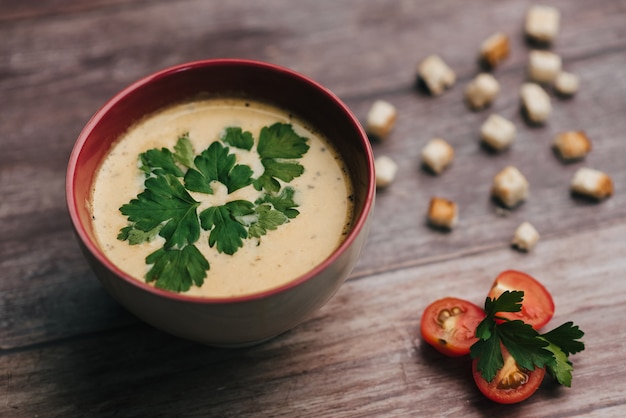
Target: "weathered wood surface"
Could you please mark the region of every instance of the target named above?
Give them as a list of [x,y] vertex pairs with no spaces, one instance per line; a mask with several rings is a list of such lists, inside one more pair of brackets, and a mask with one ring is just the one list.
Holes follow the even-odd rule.
[[[561,32],[552,49],[562,56],[565,68],[581,76],[581,92],[570,100],[553,98],[554,113],[546,127],[528,128],[519,113],[518,89],[525,76],[528,49],[521,32],[524,14],[532,1],[287,1],[118,1],[0,1],[0,416],[455,416],[622,416],[626,410],[626,332],[623,326],[626,302],[626,70],[626,1],[547,0],[562,11]],[[266,344],[237,351],[208,348],[167,336],[137,321],[104,293],[83,260],[70,228],[64,201],[64,170],[73,142],[91,114],[118,90],[140,77],[174,63],[214,57],[238,57],[264,60],[293,68],[321,82],[342,98],[362,120],[374,99],[392,101],[400,111],[395,130],[386,142],[373,144],[376,155],[389,154],[401,167],[395,184],[378,194],[371,235],[351,278],[328,305],[299,327]],[[587,350],[573,357],[575,367],[573,388],[544,387],[527,402],[510,408],[491,404],[474,389],[467,361],[444,359],[418,339],[419,314],[430,301],[448,295],[461,296],[480,304],[493,277],[509,267],[526,271],[542,280],[554,295],[557,308],[555,323],[573,319],[586,333]],[[498,29],[511,35],[512,55],[495,73],[503,89],[490,111],[470,112],[462,101],[464,86],[478,70],[476,55],[479,42]],[[488,196],[492,176],[507,164],[516,164],[529,180],[532,194],[525,204],[503,217]],[[429,53],[440,53],[459,76],[456,86],[435,99],[414,88],[415,65]],[[584,165],[600,169],[614,177],[615,196],[598,204],[571,197],[567,187],[575,169]],[[492,110],[512,119],[519,129],[511,150],[495,156],[478,146],[478,127]],[[549,148],[555,132],[584,129],[593,141],[593,151],[584,162],[562,165]],[[442,136],[456,147],[454,166],[437,178],[422,170],[418,158],[422,147],[432,136]],[[460,204],[460,224],[451,234],[430,230],[423,219],[430,196],[449,197]],[[536,251],[523,255],[508,247],[514,228],[527,219],[543,234]]]

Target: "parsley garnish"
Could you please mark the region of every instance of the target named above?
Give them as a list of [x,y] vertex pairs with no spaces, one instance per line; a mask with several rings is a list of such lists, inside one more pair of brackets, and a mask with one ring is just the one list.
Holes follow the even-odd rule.
[[223,142],[232,146],[236,148],[247,150],[251,150],[254,144],[254,139],[251,133],[246,131],[244,132],[241,128],[237,127],[227,127],[221,135],[220,138]]
[[253,213],[254,209],[254,205],[250,202],[243,200],[235,200],[220,206],[211,207],[203,211],[200,215],[201,225],[204,230],[210,231],[209,240],[209,245],[212,247],[217,244],[217,250],[221,253],[232,255],[243,245],[243,239],[247,238],[248,234],[244,224],[239,221],[240,217]]
[[289,182],[303,173],[304,169],[301,165],[293,160],[300,158],[308,151],[309,147],[306,142],[298,140],[299,136],[294,132],[290,125],[276,123],[269,127],[265,127],[261,129],[257,150],[264,168],[264,172],[258,179],[254,180],[254,187],[258,190],[264,189],[270,192],[277,192],[281,189],[278,180]]
[[544,334],[540,334],[529,325],[520,320],[509,320],[498,315],[499,312],[517,312],[521,310],[524,292],[520,291],[505,291],[499,297],[494,299],[487,297],[485,304],[486,317],[478,326],[476,330],[477,342],[473,344],[470,350],[470,354],[473,359],[477,359],[477,368],[485,380],[491,382],[504,364],[501,349],[502,344],[521,368],[528,370],[545,367],[550,374],[562,385],[571,386],[573,367],[567,356],[584,350],[584,344],[579,340],[584,334],[579,328],[571,322],[565,323],[553,330]]
[[185,187],[191,191],[212,194],[214,193],[210,184],[213,181],[218,181],[227,187],[229,194],[252,183],[252,170],[249,166],[245,165],[236,164],[236,155],[230,152],[229,148],[216,141],[194,159],[194,164],[196,168],[189,168],[184,177],[185,181]]
[[[211,265],[195,244],[201,237],[202,231],[206,232],[209,246],[221,253],[232,255],[243,246],[246,239],[258,239],[299,215],[294,198],[295,190],[287,184],[304,172],[304,167],[296,161],[308,151],[307,138],[297,135],[290,124],[276,123],[262,129],[255,151],[253,134],[238,127],[228,127],[204,150],[196,156],[188,133],[179,136],[172,150],[165,148],[148,150],[139,155],[140,169],[145,175],[144,190],[134,199],[120,207],[120,212],[128,218],[128,225],[120,230],[117,238],[132,245],[151,241],[160,235],[164,240],[163,246],[146,257],[146,264],[151,267],[145,276],[146,282],[154,282],[156,287],[177,292],[187,291],[192,285],[201,286]],[[211,206],[197,213],[201,203],[189,193],[214,194],[214,181],[225,185],[229,195],[240,188],[253,187],[259,194],[253,202],[239,199],[227,200],[222,204]],[[265,171],[255,179],[251,166],[237,163],[237,155],[230,147],[248,152],[256,152]]]
[[[159,172],[159,174],[145,180],[145,190],[134,199],[120,208],[121,213],[127,216],[130,224],[131,231],[137,230],[149,233],[159,228],[158,234],[165,239],[164,248],[182,247],[192,244],[198,240],[200,233],[200,226],[197,215],[196,210],[200,203],[193,199],[177,178],[169,173]],[[125,227],[122,231],[129,230]]]

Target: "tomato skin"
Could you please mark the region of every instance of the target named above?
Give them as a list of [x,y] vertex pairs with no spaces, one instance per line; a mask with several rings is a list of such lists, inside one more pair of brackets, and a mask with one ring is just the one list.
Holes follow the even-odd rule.
[[489,292],[488,297],[492,298],[496,298],[501,295],[504,291],[524,291],[524,296],[522,304],[522,308],[520,312],[512,312],[498,313],[499,316],[512,320],[519,319],[530,325],[535,329],[539,329],[548,323],[554,314],[555,308],[554,302],[551,295],[545,287],[538,281],[529,275],[525,273],[513,270],[508,270],[501,273],[495,280]]
[[447,297],[432,303],[425,309],[421,319],[421,330],[422,338],[441,353],[450,357],[459,357],[469,354],[471,345],[478,340],[475,336],[476,327],[486,316],[483,310],[471,302],[459,298]]
[[[527,399],[534,394],[541,384],[546,373],[545,368],[537,368],[531,371],[521,369],[505,348],[501,348],[504,361],[504,365],[493,380],[489,382],[485,380],[477,369],[478,358],[472,361],[472,367],[473,377],[476,384],[481,393],[489,399],[497,403],[506,404],[512,404],[521,402]],[[521,378],[525,382],[521,383],[516,378]]]

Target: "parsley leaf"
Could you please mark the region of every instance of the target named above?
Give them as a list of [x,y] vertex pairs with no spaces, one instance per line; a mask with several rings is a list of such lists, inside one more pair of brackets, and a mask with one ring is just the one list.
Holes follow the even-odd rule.
[[258,205],[265,203],[271,204],[275,209],[283,214],[290,219],[294,219],[299,213],[298,209],[293,209],[298,206],[295,202],[294,199],[295,190],[291,187],[285,187],[278,195],[272,194],[265,194],[254,202]]
[[[194,200],[175,176],[161,173],[158,177],[149,177],[144,183],[146,189],[135,198],[120,208],[121,213],[126,215],[133,228],[145,232],[149,232],[162,225],[158,234],[166,239],[165,248],[180,247],[196,242],[199,238],[200,230],[196,209],[200,203]],[[130,239],[130,230],[128,234],[121,234],[122,239]]]
[[584,342],[576,341],[584,336],[584,332],[570,321],[565,323],[558,327],[542,335],[543,338],[550,342],[560,347],[566,355],[577,353],[584,350]]
[[181,177],[184,174],[176,164],[173,153],[168,148],[163,148],[161,149],[152,149],[140,154],[140,169],[148,176],[151,174],[171,174],[177,177]]
[[175,161],[181,164],[186,167],[191,168],[194,166],[194,153],[192,145],[189,139],[189,133],[187,132],[180,136],[174,146],[174,157]]
[[267,233],[268,230],[274,230],[284,223],[288,222],[288,219],[282,212],[272,209],[270,205],[262,204],[255,208],[255,213],[256,217],[255,221],[250,224],[248,232],[251,237],[259,238]]
[[547,364],[547,370],[559,383],[570,388],[571,384],[573,367],[571,362],[568,359],[568,355],[576,353],[584,350],[584,343],[578,340],[584,336],[584,332],[571,322],[568,322],[547,333],[540,335],[548,344],[545,348],[554,354],[552,361]]
[[145,276],[147,283],[154,282],[156,287],[177,292],[183,292],[189,290],[192,284],[198,286],[202,285],[210,267],[208,262],[199,250],[193,245],[189,245],[179,249],[168,249],[162,248],[150,254],[146,259],[146,263],[154,265]]
[[218,142],[213,142],[209,147],[194,159],[194,164],[198,170],[190,168],[184,176],[186,188],[191,191],[213,194],[213,190],[210,184],[213,181],[217,181],[223,184],[227,187],[229,194],[252,183],[252,170],[249,166],[236,164],[236,155],[229,152],[229,148],[224,146]]
[[254,187],[258,190],[264,189],[270,192],[278,192],[281,186],[278,180],[289,182],[303,173],[304,169],[300,164],[290,160],[301,158],[308,150],[307,138],[297,135],[290,124],[276,123],[270,126],[261,129],[257,151],[261,158],[261,162],[264,168],[264,172],[259,178],[254,181]]
[[210,231],[209,240],[209,245],[212,247],[216,245],[217,250],[221,253],[232,255],[243,245],[243,239],[248,237],[248,233],[238,218],[254,213],[254,206],[251,202],[243,200],[235,200],[227,203],[221,206],[215,206],[208,208],[200,213],[200,219],[201,225],[204,230]]
[[485,303],[485,311],[488,316],[495,316],[499,312],[519,312],[521,311],[524,292],[520,291],[504,291],[500,297],[492,299],[488,297]]
[[280,190],[281,186],[277,179],[289,182],[303,173],[305,169],[298,163],[282,162],[272,159],[263,159],[261,162],[264,168],[264,173],[259,178],[255,180],[254,185],[257,190],[265,189],[270,192],[277,192]]
[[257,151],[261,158],[286,159],[293,159],[300,158],[308,151],[309,147],[307,143],[307,138],[299,136],[293,129],[291,124],[280,123],[276,123],[270,126],[262,128],[260,133],[259,140],[257,147]]
[[567,354],[562,351],[556,344],[548,344],[545,349],[552,353],[552,361],[547,364],[547,371],[561,384],[568,387],[571,387],[572,375],[573,368],[572,364],[568,359]]
[[254,144],[254,139],[251,133],[247,131],[244,132],[240,127],[227,127],[222,134],[220,138],[223,142],[232,146],[236,148],[247,150],[251,150]]
[[484,319],[484,320],[479,323],[475,332],[475,336],[481,340],[489,340],[495,332],[496,323],[493,317],[488,315]]
[[[578,340],[585,334],[578,327],[568,322],[549,332],[541,335],[530,325],[520,320],[509,320],[498,316],[498,312],[516,312],[521,310],[524,292],[518,291],[505,291],[499,297],[494,299],[487,297],[485,303],[486,316],[477,327],[475,334],[479,340],[470,347],[470,357],[477,360],[477,369],[485,380],[491,382],[503,366],[502,345],[515,360],[519,367],[528,370],[545,367],[557,380],[560,384],[571,386],[572,363],[568,360],[568,355],[584,350],[584,344]],[[496,319],[503,321],[498,323]]]
[[481,338],[470,347],[470,354],[471,358],[478,358],[477,363],[477,370],[481,372],[483,377],[486,380],[490,382],[493,380],[497,373],[504,365],[499,339],[490,337],[483,339]]
[[143,231],[135,227],[135,225],[131,225],[121,229],[116,239],[123,241],[127,240],[130,245],[137,245],[146,242],[151,242],[157,235],[160,230],[162,225],[159,225],[151,230],[147,231]]
[[532,370],[536,368],[542,368],[551,360],[551,356],[549,352],[543,349],[547,343],[541,339],[537,338],[538,333],[531,325],[527,324],[520,320],[513,320],[501,324],[497,326],[498,333],[501,342],[507,350],[513,357],[519,366],[527,370]]

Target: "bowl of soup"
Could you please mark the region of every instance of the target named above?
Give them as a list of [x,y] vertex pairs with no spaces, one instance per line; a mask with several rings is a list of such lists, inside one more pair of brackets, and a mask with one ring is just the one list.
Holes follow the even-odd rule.
[[310,78],[292,70],[268,63],[236,59],[217,59],[185,63],[151,74],[126,87],[97,110],[79,135],[69,159],[66,182],[67,207],[78,242],[97,279],[114,299],[143,321],[173,335],[206,344],[220,346],[243,346],[260,343],[295,327],[319,309],[337,292],[352,270],[365,243],[375,197],[373,156],[368,139],[357,118],[335,94]]

